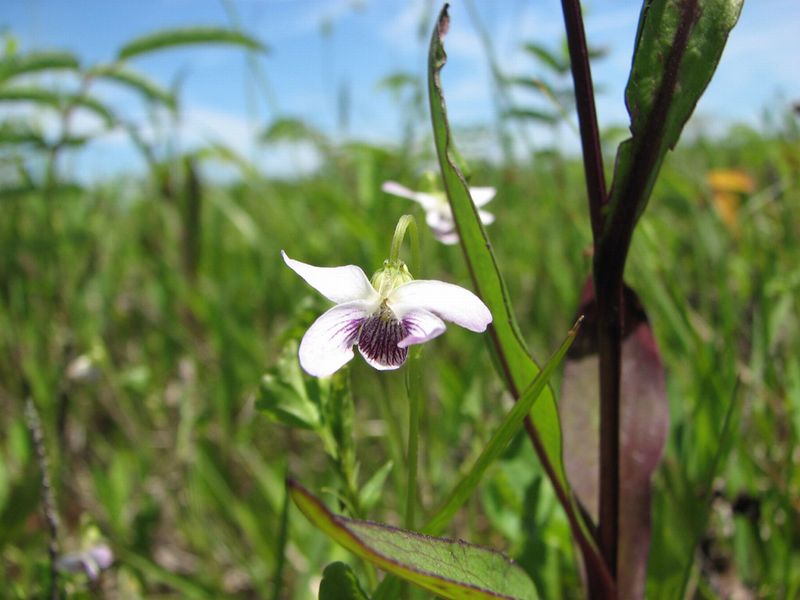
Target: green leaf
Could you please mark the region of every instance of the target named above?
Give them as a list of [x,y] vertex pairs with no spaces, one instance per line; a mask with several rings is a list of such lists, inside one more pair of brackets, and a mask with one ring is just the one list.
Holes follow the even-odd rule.
[[300,119],[289,117],[281,117],[274,120],[261,135],[261,139],[265,142],[269,143],[286,142],[301,142],[306,141],[311,142],[323,148],[327,143],[325,136],[317,129]]
[[[35,185],[26,183],[18,185],[5,185],[0,188],[0,200],[15,200],[27,197],[33,195],[40,195],[43,190]],[[78,183],[62,182],[47,191],[51,197],[66,198],[75,197],[84,192],[84,190]]]
[[[445,4],[432,35],[429,53],[428,84],[434,139],[445,188],[460,238],[462,249],[478,294],[493,313],[493,321],[489,331],[500,374],[515,399],[534,381],[540,370],[528,351],[513,314],[509,297],[493,253],[491,245],[469,193],[469,188],[453,156],[454,148],[448,124],[440,74],[447,58],[443,45],[443,39],[449,26],[449,15]],[[556,494],[572,525],[573,532],[591,569],[608,582],[608,577],[596,547],[583,519],[573,503],[562,457],[562,436],[558,413],[552,390],[545,386],[530,412],[533,427],[529,428],[537,453],[555,489]]]
[[78,59],[72,53],[61,51],[39,51],[25,54],[13,55],[6,55],[0,59],[0,83],[21,75],[48,70],[70,70],[77,71],[80,67]]
[[361,508],[365,511],[369,511],[377,502],[381,497],[385,481],[393,467],[393,462],[389,460],[373,474],[373,475],[362,487],[359,493]]
[[46,140],[40,130],[23,121],[6,121],[0,125],[0,144],[19,145],[29,144],[41,148],[47,145]]
[[289,480],[287,484],[294,501],[306,517],[318,528],[345,548],[382,569],[444,598],[490,598],[533,599],[538,597],[534,584],[521,568],[501,553],[461,541],[430,537],[413,532],[377,523],[351,519],[334,514],[325,507],[321,501],[296,482]]
[[8,121],[5,123],[0,124],[0,145],[27,146],[31,146],[39,150],[46,150],[54,146],[75,148],[85,145],[89,139],[87,136],[66,136],[53,141],[47,139],[39,129],[23,121]]
[[578,332],[579,320],[555,353],[508,413],[483,450],[473,466],[458,483],[442,505],[423,529],[425,533],[435,535],[443,529],[476,488],[486,470],[502,453],[516,434],[520,431],[525,417],[546,387],[551,375],[560,364]]
[[523,49],[534,56],[542,63],[549,68],[559,74],[565,74],[569,72],[570,66],[569,61],[563,58],[558,57],[552,52],[543,46],[535,43],[528,43],[523,45]]
[[369,598],[362,588],[355,574],[347,564],[340,562],[335,562],[328,565],[323,572],[323,576],[319,589],[319,600],[369,600]]
[[266,52],[267,48],[262,42],[237,30],[212,26],[197,26],[199,27],[177,28],[157,31],[134,39],[123,46],[118,53],[118,59],[123,60],[160,50],[183,46],[207,44],[221,44],[237,46],[256,51]]
[[142,74],[128,68],[118,65],[110,65],[94,68],[89,73],[100,79],[109,80],[121,84],[142,96],[146,100],[150,102],[164,105],[174,112],[177,107],[177,102],[174,94]]
[[560,116],[535,109],[521,108],[511,108],[503,113],[503,117],[521,120],[531,120],[552,125],[557,123]]
[[63,94],[42,88],[28,86],[20,87],[0,88],[0,102],[26,102],[41,105],[61,111],[65,110],[70,106],[80,107],[93,113],[101,119],[108,128],[113,127],[116,122],[113,112],[99,100],[88,95]]
[[299,365],[297,358],[297,340],[290,340],[284,347],[275,365],[262,377],[259,397],[256,403],[256,407],[272,419],[288,426],[309,429],[318,429],[321,425],[321,417],[319,408],[309,397]]
[[[445,189],[453,212],[465,257],[477,291],[492,313],[493,319],[490,329],[490,336],[500,364],[501,374],[515,398],[519,398],[522,390],[526,389],[541,370],[529,354],[513,314],[509,297],[488,238],[469,194],[469,188],[455,161],[439,74],[446,61],[442,40],[450,21],[445,8],[432,38],[429,59],[429,93],[434,137]],[[545,459],[554,465],[560,465],[561,437],[557,412],[551,388],[545,388],[542,397],[533,410],[533,417],[544,443]],[[558,470],[558,483],[566,487],[563,465]]]
[[[631,73],[626,89],[626,102],[631,119],[630,128],[632,136],[619,146],[610,198],[611,210],[606,223],[608,232],[613,221],[635,222],[644,209],[667,151],[675,146],[683,128],[716,69],[729,33],[738,20],[743,0],[652,0],[644,3],[640,17]],[[614,229],[620,230],[631,226],[620,222]]]
[[415,92],[421,89],[420,80],[417,75],[407,72],[397,72],[383,78],[376,85],[377,90],[387,90],[395,94],[399,93],[404,89],[409,88]]

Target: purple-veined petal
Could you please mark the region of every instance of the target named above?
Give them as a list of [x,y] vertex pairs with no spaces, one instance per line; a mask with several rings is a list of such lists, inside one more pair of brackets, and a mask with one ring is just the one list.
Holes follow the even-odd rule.
[[484,303],[474,294],[468,290],[456,285],[434,280],[415,280],[402,285],[393,291],[389,297],[390,306],[400,319],[410,312],[416,309],[424,309],[445,320],[455,323],[472,331],[483,332],[492,320],[491,313]]
[[495,218],[493,214],[482,210],[478,210],[480,220],[484,225],[488,225],[494,222]]
[[401,349],[411,345],[424,343],[442,334],[446,329],[445,323],[438,317],[432,313],[426,310],[412,310],[403,315],[402,322],[406,329],[408,334],[398,344]]
[[407,188],[396,182],[392,181],[388,181],[383,184],[381,189],[386,193],[397,196],[409,199],[419,203],[426,211],[434,209],[439,203],[437,199],[430,194],[422,192],[416,192]]
[[357,300],[378,302],[378,296],[362,269],[353,265],[337,267],[317,267],[292,259],[282,250],[281,254],[286,264],[310,285],[328,299],[337,303],[343,303]]
[[358,339],[358,348],[363,357],[370,365],[379,370],[390,370],[399,368],[406,361],[408,350],[398,345],[408,334],[407,327],[388,310],[385,314],[374,314],[364,320]]
[[495,187],[471,187],[469,190],[472,200],[476,207],[482,207],[493,199],[496,193]]
[[357,341],[361,325],[374,311],[376,307],[373,302],[363,301],[355,301],[334,306],[318,318],[307,331],[301,341],[298,354],[302,368],[311,375],[319,377],[329,376],[353,358],[354,354],[352,347]]

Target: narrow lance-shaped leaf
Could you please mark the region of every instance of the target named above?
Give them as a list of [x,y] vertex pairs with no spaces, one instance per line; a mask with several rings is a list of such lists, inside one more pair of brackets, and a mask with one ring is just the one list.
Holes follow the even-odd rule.
[[0,84],[17,76],[48,70],[66,70],[77,71],[80,67],[77,57],[69,52],[61,51],[39,51],[23,54],[7,55],[0,59]]
[[[625,329],[622,343],[620,461],[620,515],[618,564],[625,565],[618,573],[618,593],[621,600],[643,598],[650,542],[650,508],[651,476],[660,462],[668,430],[668,406],[663,365],[646,314],[634,292],[626,286],[624,296]],[[597,520],[599,491],[598,482],[599,411],[598,380],[597,314],[592,283],[590,279],[585,285],[578,313],[585,316],[586,322],[567,355],[560,401],[560,409],[564,434],[566,468],[576,494],[591,516]]]
[[613,229],[612,238],[630,229],[645,207],[667,150],[674,147],[684,126],[716,69],[729,33],[738,20],[743,0],[653,0],[644,2],[639,23],[631,73],[626,89],[626,102],[631,119],[631,137],[619,146],[610,198],[611,210],[606,223],[606,235]]
[[458,508],[471,496],[486,470],[502,453],[512,439],[521,429],[524,418],[547,385],[550,377],[555,369],[560,365],[563,358],[577,335],[581,321],[581,317],[556,352],[545,365],[543,369],[521,396],[503,420],[472,467],[456,485],[450,494],[423,529],[425,533],[435,535],[439,533],[455,514]]
[[[445,4],[432,35],[429,53],[428,78],[429,96],[434,138],[444,185],[452,211],[469,271],[478,293],[492,312],[493,320],[489,330],[491,340],[503,378],[515,399],[529,386],[540,370],[530,355],[519,331],[506,288],[498,267],[488,238],[469,193],[469,188],[454,158],[454,149],[448,124],[440,74],[447,58],[443,45],[443,39],[449,26],[449,15]],[[562,457],[561,426],[552,390],[545,386],[531,411],[532,429],[527,430],[532,435],[536,451],[572,524],[574,533],[590,568],[602,571],[603,567],[595,546],[572,502]],[[605,582],[609,582],[607,570],[603,574]]]
[[213,44],[222,44],[236,46],[255,51],[266,52],[267,48],[262,42],[253,37],[234,29],[211,26],[199,26],[193,27],[162,30],[136,38],[123,46],[118,53],[118,59],[125,60],[148,53],[165,49],[192,45]]
[[147,101],[164,105],[174,111],[177,107],[177,102],[174,94],[140,73],[129,68],[118,65],[108,65],[91,69],[90,74],[99,79],[109,80],[122,85],[137,93]]
[[519,566],[499,552],[460,541],[432,537],[378,523],[351,519],[337,515],[328,510],[321,501],[296,482],[289,480],[287,484],[292,498],[303,513],[313,524],[345,548],[382,569],[444,598],[475,599],[489,598],[534,599],[538,596],[532,581]]

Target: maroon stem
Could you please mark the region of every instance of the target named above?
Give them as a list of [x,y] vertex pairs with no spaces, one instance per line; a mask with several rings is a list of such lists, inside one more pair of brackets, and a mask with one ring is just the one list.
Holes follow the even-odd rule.
[[602,208],[607,201],[607,195],[602,153],[595,104],[588,50],[579,0],[562,0],[562,9],[564,17],[571,66],[582,147],[584,167],[593,236],[596,242],[602,232],[603,222]]
[[596,299],[598,314],[598,334],[600,401],[600,487],[599,510],[599,545],[612,577],[617,578],[617,560],[619,525],[619,489],[620,485],[619,468],[620,392],[622,323],[621,318],[622,279],[608,278],[601,265],[596,264],[594,276],[597,287]]
[[[619,524],[619,452],[621,336],[621,311],[622,283],[621,271],[609,270],[605,261],[595,260],[594,276],[598,309],[598,336],[600,363],[600,480],[599,541],[600,549],[610,576],[615,580]],[[587,43],[579,0],[562,0],[562,9],[564,17],[580,130],[589,209],[594,242],[598,245],[604,229],[603,208],[608,200]],[[596,576],[591,566],[587,565],[591,593],[596,591]],[[613,592],[603,596],[614,597]]]

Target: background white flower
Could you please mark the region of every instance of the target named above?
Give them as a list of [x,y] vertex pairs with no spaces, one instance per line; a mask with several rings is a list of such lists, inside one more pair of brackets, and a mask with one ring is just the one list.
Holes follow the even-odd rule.
[[329,268],[312,266],[292,259],[282,251],[282,256],[287,265],[324,296],[336,304],[313,323],[304,336],[299,347],[299,361],[304,370],[314,376],[329,376],[353,358],[353,345],[357,345],[360,353],[369,364],[379,370],[397,369],[406,361],[409,345],[424,343],[445,332],[445,319],[472,331],[483,332],[492,320],[491,312],[475,294],[459,286],[435,280],[413,280],[403,264],[386,266],[375,274],[372,284],[361,268],[353,265]]
[[[440,242],[450,245],[458,243],[459,239],[451,209],[444,193],[429,193],[413,191],[394,181],[387,181],[382,186],[383,191],[389,194],[413,200],[421,205],[426,214],[426,222]],[[476,207],[481,221],[485,225],[490,225],[494,220],[494,215],[479,208],[492,200],[497,192],[493,187],[470,187],[470,194]]]

